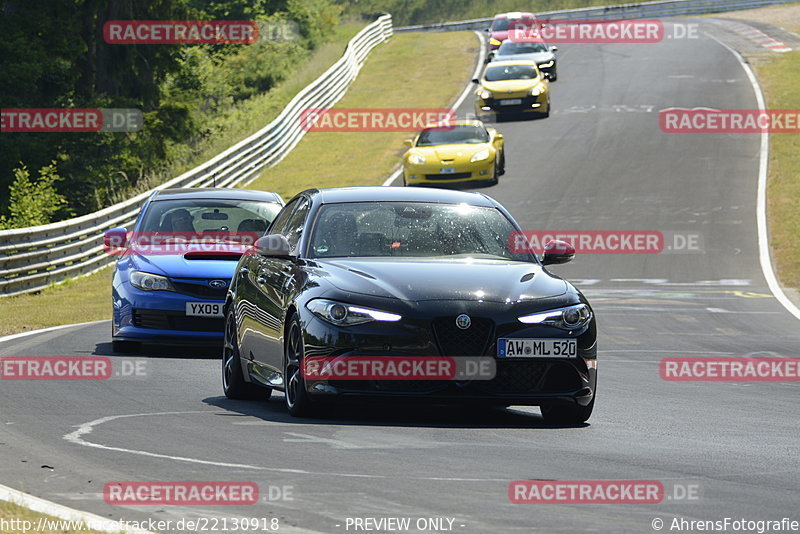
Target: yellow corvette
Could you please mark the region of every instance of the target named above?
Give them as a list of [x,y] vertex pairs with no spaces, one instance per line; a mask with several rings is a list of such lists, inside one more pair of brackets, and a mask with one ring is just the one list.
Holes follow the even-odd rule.
[[404,185],[445,184],[462,182],[485,181],[495,184],[505,171],[504,145],[503,136],[492,128],[487,128],[480,120],[458,120],[445,123],[433,124],[425,127],[416,137],[405,142],[409,149],[403,157]]
[[550,97],[549,80],[541,74],[536,63],[528,60],[509,60],[492,62],[488,64],[481,79],[473,79],[479,86],[475,94],[475,110],[478,117],[488,114],[525,113],[531,112],[536,113],[543,117],[548,117],[550,112]]

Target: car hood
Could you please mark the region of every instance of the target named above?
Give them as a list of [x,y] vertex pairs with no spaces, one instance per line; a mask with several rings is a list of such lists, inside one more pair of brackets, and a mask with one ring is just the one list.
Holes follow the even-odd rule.
[[456,162],[468,162],[472,156],[476,153],[486,149],[489,143],[464,143],[462,144],[440,145],[428,147],[418,147],[414,150],[427,159],[431,159],[435,158],[440,161],[447,160],[453,160]]
[[491,82],[483,80],[482,85],[483,88],[493,93],[497,92],[500,93],[512,93],[530,90],[536,86],[540,81],[537,79],[528,79],[524,80],[504,80]]
[[494,61],[518,60],[533,61],[538,64],[547,62],[555,59],[555,55],[551,52],[537,52],[535,53],[504,55],[497,55],[491,60]]
[[185,253],[163,254],[150,254],[130,253],[131,268],[154,274],[159,274],[173,278],[210,278],[230,280],[238,263],[239,258],[244,249],[233,250],[229,253],[209,255],[202,250],[190,247]]
[[343,258],[316,261],[328,267],[326,280],[341,291],[378,297],[394,298],[409,301],[448,300],[461,300],[511,303],[563,295],[567,290],[566,282],[547,273],[536,263],[501,260],[466,259],[459,261],[436,259],[407,259],[380,258],[358,259]]

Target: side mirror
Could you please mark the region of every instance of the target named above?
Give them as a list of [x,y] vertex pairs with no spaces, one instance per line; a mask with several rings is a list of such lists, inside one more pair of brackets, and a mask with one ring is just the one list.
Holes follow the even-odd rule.
[[479,79],[475,78],[474,78],[470,81],[473,83],[478,84],[480,83]]
[[403,142],[405,146],[409,147],[413,147],[413,140],[411,139],[405,139]]
[[115,249],[127,247],[127,229],[122,227],[118,227],[105,231],[103,239],[103,246],[106,252]]
[[290,248],[287,238],[281,234],[270,234],[261,237],[255,242],[254,246],[257,253],[263,256],[270,257],[283,258],[287,259],[291,258],[290,252]]
[[502,141],[504,138],[503,134],[499,133],[496,133],[494,137],[495,141],[500,140]]
[[557,240],[551,240],[544,246],[543,265],[560,264],[569,262],[575,257],[575,250],[573,246],[565,241]]
[[558,47],[556,46],[551,46],[550,48],[551,52],[556,52],[558,49]]
[[490,28],[486,28],[482,31],[486,32],[490,32],[491,30]]

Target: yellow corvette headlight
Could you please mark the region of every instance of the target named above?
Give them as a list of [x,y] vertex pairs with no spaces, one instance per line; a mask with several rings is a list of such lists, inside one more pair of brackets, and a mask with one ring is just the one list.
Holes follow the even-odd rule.
[[530,95],[536,97],[542,94],[543,90],[542,86],[538,85],[530,91]]
[[490,38],[489,42],[491,45],[498,46],[502,44],[501,41],[498,40],[494,38]]
[[486,100],[492,98],[492,94],[490,91],[486,90],[481,90],[478,92],[478,96],[482,99]]
[[426,162],[425,158],[420,155],[415,153],[411,153],[408,158],[409,163],[411,164],[418,165],[425,164]]
[[478,152],[477,152],[471,157],[470,162],[475,162],[482,161],[488,158],[490,153],[489,149],[487,148]]
[[549,62],[538,65],[539,68],[549,68],[553,66],[554,65],[554,61],[553,60],[549,61]]

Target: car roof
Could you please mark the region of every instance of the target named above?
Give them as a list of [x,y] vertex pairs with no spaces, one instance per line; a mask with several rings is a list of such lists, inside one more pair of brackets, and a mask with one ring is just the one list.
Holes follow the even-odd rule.
[[431,188],[404,187],[360,186],[309,190],[305,193],[316,194],[323,203],[370,202],[382,201],[413,202],[429,202],[453,204],[463,203],[476,206],[496,207],[496,202],[486,195],[479,193],[445,189]]
[[530,12],[506,12],[508,13],[503,13],[495,15],[494,19],[511,18],[511,19],[528,18],[535,18],[534,14]]
[[252,190],[231,188],[175,188],[171,189],[163,189],[155,192],[151,198],[152,201],[163,200],[186,199],[188,198],[197,199],[223,199],[246,200],[273,202],[283,204],[283,200],[278,194],[273,192]]

